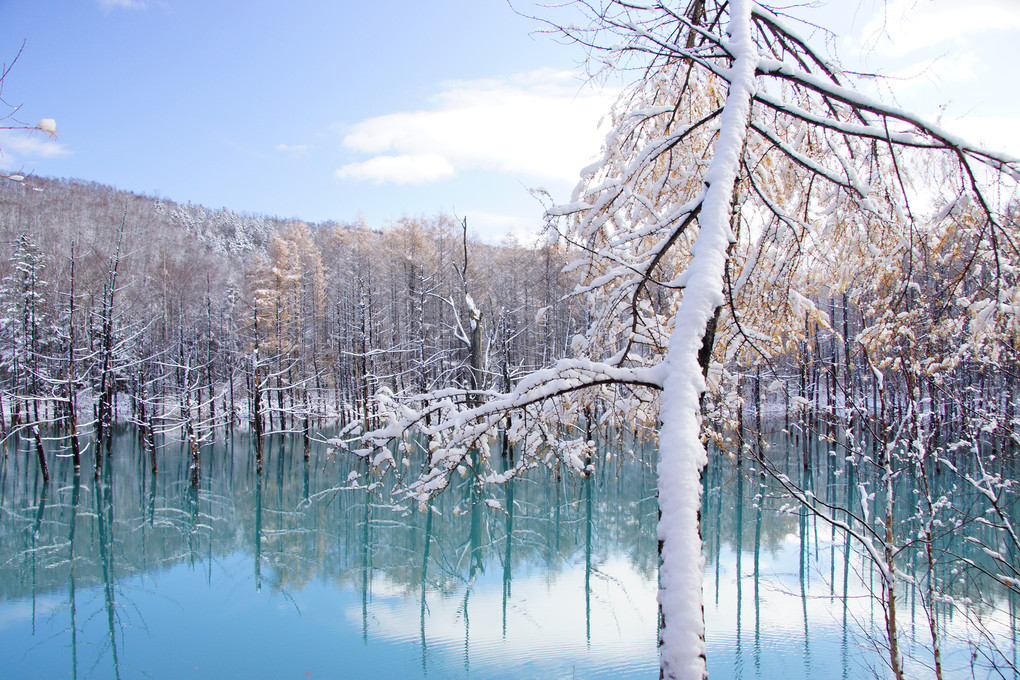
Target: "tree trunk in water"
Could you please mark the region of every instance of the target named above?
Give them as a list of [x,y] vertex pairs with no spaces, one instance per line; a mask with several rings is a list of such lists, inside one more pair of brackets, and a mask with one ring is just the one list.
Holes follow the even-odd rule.
[[[185,432],[187,442],[191,456],[190,476],[192,487],[198,487],[200,471],[200,456],[196,430],[192,414],[191,379],[191,370],[190,363],[185,366],[184,403]],[[201,393],[201,389],[199,385],[196,389]]]
[[32,430],[35,443],[38,461],[43,478],[44,484],[49,484],[50,480],[48,466],[46,461],[44,449],[38,425],[33,425]]
[[310,409],[308,398],[307,389],[303,389],[303,396],[304,417],[302,434],[304,459],[306,462],[310,460]]

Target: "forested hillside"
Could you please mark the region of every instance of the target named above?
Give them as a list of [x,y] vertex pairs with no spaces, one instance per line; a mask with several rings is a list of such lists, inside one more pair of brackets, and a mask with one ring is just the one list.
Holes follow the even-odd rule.
[[[243,424],[259,431],[308,430],[325,419],[364,423],[385,394],[423,394],[447,387],[510,390],[520,376],[579,351],[607,356],[624,348],[637,362],[661,352],[671,303],[660,294],[633,293],[632,329],[588,323],[593,304],[622,304],[632,296],[632,284],[614,293],[602,283],[620,265],[591,267],[582,256],[598,243],[527,246],[509,242],[493,247],[470,237],[453,217],[407,218],[378,230],[363,224],[314,224],[187,205],[72,180],[34,179],[32,184],[0,183],[0,226],[3,321],[0,333],[4,431],[39,423],[68,425],[72,400],[78,407],[81,428],[101,433],[119,419],[199,443],[223,426]],[[869,231],[851,231],[836,217],[823,225],[842,249],[837,256],[800,258],[800,238],[775,243],[767,233],[750,235],[734,255],[728,305],[721,310],[710,377],[708,424],[722,439],[737,419],[776,416],[845,422],[854,412],[895,419],[923,401],[934,431],[964,426],[1014,439],[1016,372],[1014,273],[995,248],[1013,242],[1013,209],[998,233],[982,234],[965,200],[942,205],[903,239],[876,225]],[[606,389],[567,404],[590,416],[622,410],[631,426],[655,425],[657,394],[636,386],[630,390]],[[472,302],[480,316],[478,341],[473,338]]]
[[[261,433],[311,428],[315,418],[364,419],[377,393],[469,385],[473,322],[466,302],[470,296],[480,317],[479,355],[486,382],[506,388],[520,374],[560,357],[584,320],[574,305],[560,301],[571,286],[562,273],[564,250],[553,246],[487,245],[465,235],[464,226],[448,216],[407,218],[378,231],[363,224],[311,224],[180,204],[75,181],[41,179],[32,186],[13,182],[0,183],[0,212],[3,321],[1,333],[4,430],[40,423],[61,424],[64,431],[95,430],[102,444],[105,431],[120,418],[138,422],[150,437],[161,432],[200,443],[219,427],[243,422]],[[70,426],[71,404],[77,404],[78,424]]]

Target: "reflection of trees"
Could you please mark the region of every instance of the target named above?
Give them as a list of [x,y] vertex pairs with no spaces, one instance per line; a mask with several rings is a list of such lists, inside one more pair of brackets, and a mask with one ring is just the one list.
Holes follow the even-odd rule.
[[[645,465],[608,463],[587,482],[567,475],[557,481],[542,469],[482,498],[468,475],[455,481],[449,492],[434,500],[429,512],[400,512],[385,497],[359,490],[334,490],[358,464],[315,450],[309,463],[304,462],[301,441],[273,438],[266,444],[265,472],[260,479],[245,453],[248,442],[239,437],[232,449],[217,447],[203,452],[205,473],[198,488],[190,487],[188,450],[167,448],[159,476],[152,475],[136,439],[122,432],[114,445],[121,454],[111,458],[101,481],[93,486],[83,485],[66,458],[56,458],[50,487],[42,486],[36,466],[25,465],[26,456],[12,456],[2,475],[4,558],[0,566],[0,598],[9,599],[75,588],[110,587],[110,602],[116,602],[116,584],[138,574],[163,570],[180,563],[203,565],[236,552],[252,555],[258,582],[276,590],[301,589],[313,579],[324,577],[372,596],[374,579],[411,597],[419,595],[424,581],[429,592],[451,595],[482,573],[503,573],[508,590],[517,564],[531,562],[553,567],[585,560],[588,548],[594,571],[612,550],[629,555],[643,574],[654,575],[654,504],[650,489],[651,474]],[[589,492],[593,522],[587,522]]]
[[[248,442],[239,439],[234,450],[215,448],[202,465],[209,470],[199,489],[188,492],[188,452],[169,453],[160,476],[150,476],[140,448],[114,458],[108,477],[95,487],[76,482],[68,458],[56,458],[51,485],[45,486],[25,455],[12,456],[2,472],[4,559],[0,566],[0,598],[9,599],[65,589],[73,576],[77,587],[105,584],[104,570],[120,579],[186,562],[196,564],[240,551],[256,557],[255,568],[274,589],[299,589],[321,575],[371,593],[372,579],[379,578],[408,597],[420,596],[423,579],[430,591],[449,595],[494,564],[509,588],[517,563],[540,563],[551,567],[590,559],[595,571],[611,550],[625,555],[649,578],[655,574],[653,473],[643,462],[608,460],[589,479],[569,476],[558,479],[541,469],[481,498],[469,474],[454,481],[449,492],[433,499],[428,512],[403,512],[379,495],[351,489],[333,491],[359,463],[331,458],[320,450],[305,464],[300,441],[275,439],[267,448],[266,472],[259,483],[252,461],[241,455]],[[786,502],[770,480],[741,481],[746,472],[722,457],[707,470],[702,511],[710,569],[724,550],[752,554],[778,550],[789,535],[820,531],[834,559],[844,537],[830,527],[820,529],[812,518],[778,512]],[[855,507],[858,469],[827,455],[828,443],[797,441],[792,446],[773,446],[774,464],[824,502],[840,507]],[[995,557],[967,545],[986,537],[990,546],[996,529],[979,521],[968,530],[969,540],[947,529],[936,537],[935,549],[944,555],[965,555],[976,567],[966,580],[955,582],[948,568],[936,575],[944,585],[959,585],[961,595],[984,603],[995,590],[994,579],[981,579],[981,566],[991,572]],[[961,508],[977,503],[974,493],[946,470],[931,476],[932,493]],[[897,505],[896,525],[906,534],[918,528],[910,504]],[[926,565],[923,546],[906,542],[901,559],[907,565]],[[913,494],[909,477],[900,477],[897,490],[904,498]],[[135,439],[122,435],[117,447],[136,447]],[[831,560],[829,576],[834,578],[838,559]],[[498,501],[498,509],[489,508],[485,501]],[[977,472],[960,468],[959,475]]]
[[98,532],[97,539],[99,550],[103,593],[108,635],[107,640],[111,655],[115,677],[120,677],[117,647],[117,628],[119,622],[115,605],[116,599],[114,592],[114,540],[112,524],[113,515],[112,488],[109,483],[98,485],[93,496],[95,500],[95,513]]
[[[552,572],[571,567],[583,568],[586,606],[594,607],[593,592],[600,579],[611,578],[600,569],[611,555],[626,555],[637,572],[652,580],[656,572],[654,474],[643,457],[607,460],[588,478],[558,475],[543,468],[481,493],[470,473],[455,478],[448,492],[431,499],[425,512],[400,510],[378,493],[339,488],[355,471],[365,476],[364,462],[331,456],[313,446],[310,462],[304,462],[301,439],[267,439],[263,474],[258,476],[245,439],[206,451],[200,487],[190,486],[188,450],[167,451],[161,474],[153,476],[135,438],[122,434],[98,484],[81,483],[68,458],[55,457],[49,486],[30,462],[30,441],[0,469],[0,600],[31,599],[58,591],[66,607],[73,676],[77,676],[80,632],[88,625],[103,626],[102,664],[119,674],[121,630],[138,617],[129,600],[131,578],[185,564],[211,571],[216,561],[234,554],[250,555],[255,587],[288,593],[321,579],[359,594],[363,631],[367,638],[375,602],[393,592],[419,604],[422,663],[428,665],[431,601],[456,599],[469,649],[472,620],[479,615],[475,586],[482,577],[502,580],[503,630],[515,579],[537,564]],[[738,622],[749,632],[737,631],[740,644],[749,644],[751,595],[753,587],[755,661],[760,658],[762,629],[769,614],[758,607],[762,556],[775,556],[792,542],[799,554],[797,579],[790,589],[818,596],[816,578],[824,577],[833,606],[842,606],[844,627],[855,622],[847,607],[852,579],[876,577],[842,532],[786,503],[772,477],[762,477],[754,467],[717,454],[706,471],[702,510],[708,571],[714,571],[717,603],[720,565],[736,557]],[[978,473],[960,464],[956,474],[947,469],[928,475],[932,494],[975,515],[965,535],[944,527],[930,542],[938,558],[930,569],[926,544],[905,540],[919,531],[911,476],[897,478],[896,527],[903,547],[896,561],[920,589],[932,579],[948,597],[938,601],[932,616],[945,622],[961,611],[958,603],[968,597],[978,613],[1007,608],[1015,621],[1017,602],[981,570],[992,570],[998,559],[975,545],[974,537],[991,547],[997,529],[978,520],[979,498],[958,476]],[[774,465],[823,503],[838,507],[860,507],[861,476],[870,472],[830,453],[828,441],[802,438],[774,442],[769,454]],[[905,595],[909,616],[925,617],[926,597]],[[952,572],[952,559],[970,560],[965,580]],[[811,640],[806,603],[803,610],[805,651]],[[1014,474],[1004,462],[998,474]]]
[[[928,460],[920,471],[896,475],[891,481],[892,503],[886,500],[884,468],[863,457],[846,455],[850,439],[846,433],[830,431],[823,436],[775,435],[765,457],[771,473],[767,478],[752,466],[716,453],[706,472],[702,512],[709,572],[714,571],[715,603],[719,604],[720,568],[736,556],[737,654],[740,655],[743,583],[748,574],[740,553],[752,554],[756,603],[758,599],[761,555],[794,545],[796,582],[788,584],[790,594],[800,596],[804,655],[809,659],[813,650],[808,603],[812,598],[827,595],[833,612],[842,607],[844,660],[849,652],[847,635],[862,634],[879,650],[888,645],[885,624],[886,595],[881,588],[882,566],[864,552],[852,532],[863,532],[861,518],[870,518],[876,533],[894,549],[900,621],[910,622],[898,632],[908,649],[903,652],[908,664],[917,663],[943,642],[965,650],[975,667],[1013,671],[1011,642],[1003,638],[1003,631],[1017,631],[1016,594],[1001,581],[1003,561],[1019,562],[1001,533],[1018,519],[1014,498],[999,508],[991,507],[988,497],[975,490],[973,480],[989,476],[999,479],[1016,479],[1015,461],[1001,458],[983,462],[979,457],[962,457],[951,466]],[[853,445],[856,451],[883,449],[857,432]],[[760,611],[755,607],[755,655],[760,655]],[[805,492],[797,503],[787,493],[791,485]],[[891,538],[885,539],[885,512],[891,512]],[[849,527],[819,518],[817,507]]]

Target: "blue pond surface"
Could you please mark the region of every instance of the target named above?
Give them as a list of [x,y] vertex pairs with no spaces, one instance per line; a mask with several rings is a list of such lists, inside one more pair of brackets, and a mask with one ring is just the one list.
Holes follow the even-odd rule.
[[[605,461],[592,478],[580,479],[542,469],[478,496],[467,478],[458,481],[425,512],[401,512],[385,497],[339,488],[357,463],[331,457],[319,447],[305,464],[298,443],[272,440],[262,476],[256,475],[246,440],[207,448],[198,490],[190,487],[186,455],[166,447],[158,476],[151,476],[132,438],[123,438],[98,484],[88,474],[76,481],[65,459],[54,464],[54,483],[43,487],[29,455],[10,457],[0,479],[0,678],[213,678],[540,679],[657,677],[656,536],[655,474],[650,460]],[[869,567],[828,527],[782,509],[758,476],[737,468],[726,457],[714,457],[704,480],[705,604],[710,674],[718,678],[866,678],[883,675],[880,648],[869,631],[882,614],[868,594]],[[1015,619],[1007,617],[1003,641],[1015,633]]]

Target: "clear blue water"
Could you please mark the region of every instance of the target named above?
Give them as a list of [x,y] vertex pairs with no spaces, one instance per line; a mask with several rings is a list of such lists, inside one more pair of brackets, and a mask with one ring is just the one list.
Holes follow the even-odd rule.
[[[351,462],[333,458],[316,446],[307,465],[295,443],[275,440],[267,448],[265,472],[258,477],[244,439],[205,450],[200,488],[190,488],[184,452],[169,447],[161,453],[161,472],[153,478],[132,438],[122,438],[98,485],[88,473],[76,482],[66,458],[52,464],[54,481],[45,488],[27,448],[9,457],[0,475],[0,678],[331,678],[540,679],[657,677],[655,477],[649,462],[611,460],[584,481],[543,470],[487,493],[509,512],[478,503],[468,479],[458,480],[428,513],[395,513],[386,498],[336,488],[352,469]],[[706,559],[705,604],[710,674],[716,678],[869,678],[881,673],[881,657],[867,631],[882,615],[866,591],[870,573],[858,555],[843,552],[843,539],[827,528],[785,511],[757,476],[718,456],[707,471],[703,515]],[[1002,644],[1015,646],[1016,618],[1006,613]],[[919,614],[908,606],[903,614],[906,627]]]

